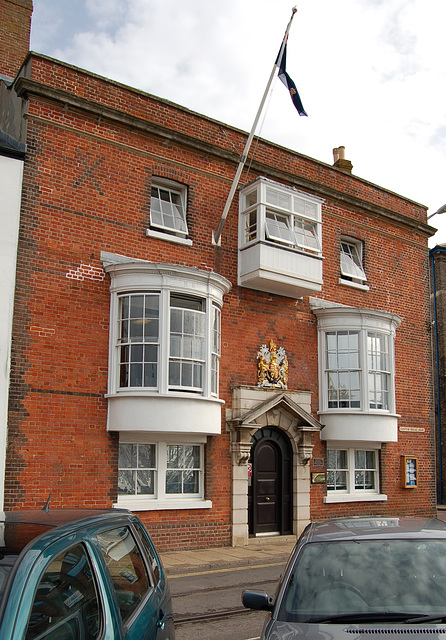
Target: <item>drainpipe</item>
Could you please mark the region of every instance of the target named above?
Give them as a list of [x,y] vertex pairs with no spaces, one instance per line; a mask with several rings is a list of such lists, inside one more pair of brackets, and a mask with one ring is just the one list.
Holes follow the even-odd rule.
[[442,429],[441,414],[440,391],[440,371],[439,356],[438,335],[436,285],[434,254],[438,252],[446,253],[446,248],[438,246],[429,251],[429,253],[431,260],[432,286],[434,313],[434,333],[435,355],[436,377],[437,401],[436,399],[437,411],[438,448],[439,470],[439,485],[438,490],[441,503],[443,503],[443,472],[442,449]]

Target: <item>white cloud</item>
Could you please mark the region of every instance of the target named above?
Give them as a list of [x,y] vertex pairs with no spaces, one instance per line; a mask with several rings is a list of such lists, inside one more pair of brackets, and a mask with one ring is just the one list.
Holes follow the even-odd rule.
[[[325,162],[332,163],[332,148],[344,144],[356,175],[430,206],[433,213],[445,200],[444,175],[446,156],[446,103],[443,96],[446,72],[443,31],[446,18],[446,3],[442,0],[301,0],[293,23],[288,46],[288,71],[296,83],[309,118],[299,118],[283,86],[279,82],[275,85],[260,135]],[[81,0],[74,20],[72,0],[35,0],[35,19],[41,26],[33,29],[33,40],[39,42],[41,51],[90,70],[168,99],[232,125],[249,131],[292,10],[288,0],[226,0],[222,3],[198,0]],[[42,17],[52,7],[61,37],[56,42],[54,32],[42,33]],[[434,242],[446,242],[446,219],[444,225]],[[443,225],[439,216],[431,221]]]

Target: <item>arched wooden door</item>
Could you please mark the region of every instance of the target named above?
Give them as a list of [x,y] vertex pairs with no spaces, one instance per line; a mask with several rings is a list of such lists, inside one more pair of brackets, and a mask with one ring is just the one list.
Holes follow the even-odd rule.
[[248,496],[249,522],[249,529],[250,535],[282,535],[291,533],[292,525],[292,456],[290,444],[280,430],[266,427],[254,433],[250,460],[252,467],[252,473]]

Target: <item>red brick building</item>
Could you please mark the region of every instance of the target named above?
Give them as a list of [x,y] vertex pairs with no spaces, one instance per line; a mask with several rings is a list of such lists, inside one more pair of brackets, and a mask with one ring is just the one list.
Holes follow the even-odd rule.
[[[252,151],[217,246],[213,241],[246,139],[246,133],[167,101],[33,52],[11,67],[3,50],[0,71],[14,79],[4,84],[1,129],[26,146],[16,272],[4,488],[4,509],[42,507],[51,492],[51,506],[128,507],[140,514],[161,549],[247,544],[249,536],[298,534],[310,519],[352,514],[433,514],[435,509],[435,445],[432,418],[428,293],[428,262],[426,208],[351,174],[351,164],[336,151],[334,167],[261,139]],[[21,16],[13,42],[29,42],[29,22]],[[19,17],[30,1],[0,0],[1,11],[16,9]]]

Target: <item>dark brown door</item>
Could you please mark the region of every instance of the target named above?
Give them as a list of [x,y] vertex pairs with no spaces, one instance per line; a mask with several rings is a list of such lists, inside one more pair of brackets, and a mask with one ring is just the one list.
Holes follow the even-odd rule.
[[287,534],[292,533],[292,453],[289,441],[282,431],[273,427],[264,427],[256,432],[253,436],[250,462],[252,466],[252,475],[249,479],[248,500],[248,509],[249,531],[250,535]]
[[254,483],[254,502],[256,526],[256,534],[269,533],[280,533],[281,528],[280,521],[281,501],[280,490],[280,452],[279,448],[275,442],[271,440],[266,440],[258,444],[255,450],[255,458],[253,467],[255,471]]

